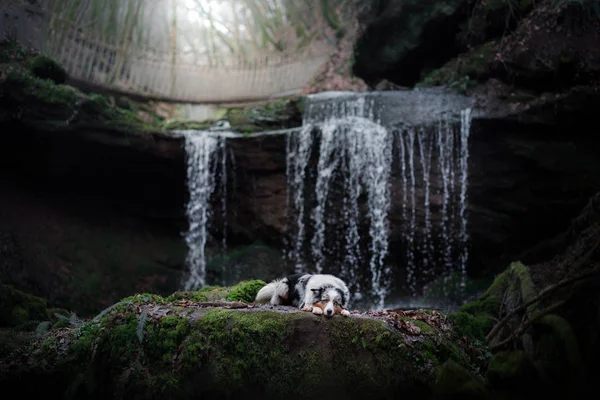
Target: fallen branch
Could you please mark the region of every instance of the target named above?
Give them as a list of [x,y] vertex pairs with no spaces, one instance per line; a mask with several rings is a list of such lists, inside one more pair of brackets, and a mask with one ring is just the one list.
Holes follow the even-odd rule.
[[245,303],[236,301],[234,302],[220,301],[218,301],[214,302],[201,302],[194,305],[203,308],[208,308],[215,307],[233,309],[248,308],[252,307],[250,305]]
[[501,319],[488,334],[485,341],[491,341],[499,331],[501,327],[505,325],[509,319],[517,313],[525,309],[531,305],[538,302],[553,292],[561,288],[577,281],[587,279],[596,275],[600,275],[600,269],[595,269],[574,277],[564,279],[555,284],[548,287],[541,291],[538,295],[509,312],[506,316]]
[[562,300],[555,303],[524,322],[506,339],[499,343],[493,346],[491,346],[490,351],[494,351],[504,346],[512,341],[516,339],[531,325],[542,317],[548,314],[562,306],[566,303],[566,300]]

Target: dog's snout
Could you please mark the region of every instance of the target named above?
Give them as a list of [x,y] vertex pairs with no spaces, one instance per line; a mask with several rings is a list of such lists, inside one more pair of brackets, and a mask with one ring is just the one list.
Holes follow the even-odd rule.
[[326,310],[327,315],[331,315],[333,314],[333,310],[329,309]]

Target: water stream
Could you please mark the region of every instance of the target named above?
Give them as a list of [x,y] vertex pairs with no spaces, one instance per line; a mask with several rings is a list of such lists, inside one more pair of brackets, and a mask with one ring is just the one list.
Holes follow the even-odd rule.
[[[295,272],[326,273],[337,274],[348,282],[356,300],[377,308],[384,307],[392,290],[405,291],[415,298],[432,280],[458,272],[464,279],[468,262],[468,145],[471,118],[470,103],[463,98],[424,92],[412,91],[359,94],[342,92],[332,92],[309,96],[306,100],[302,128],[273,134],[286,134],[286,174],[287,178],[285,260]],[[222,222],[221,251],[226,254],[228,213],[235,212],[235,193],[228,193],[228,179],[235,181],[235,174],[227,171],[227,165],[234,165],[233,153],[227,146],[227,137],[241,137],[229,130],[219,131],[179,131],[185,138],[188,168],[187,173],[190,198],[187,207],[189,228],[185,235],[189,250],[187,261],[190,272],[183,289],[192,290],[206,285],[206,246],[209,227],[214,216],[211,206],[217,204]],[[400,237],[391,237],[391,231],[399,232]]]

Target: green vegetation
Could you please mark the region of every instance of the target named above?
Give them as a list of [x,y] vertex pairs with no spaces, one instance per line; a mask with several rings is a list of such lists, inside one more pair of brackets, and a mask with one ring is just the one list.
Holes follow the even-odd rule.
[[87,95],[71,86],[64,85],[67,76],[63,68],[53,60],[34,51],[25,49],[14,41],[7,39],[0,39],[0,117],[0,122],[18,121],[26,126],[47,130],[70,130],[86,128],[108,129],[134,133],[160,131],[161,118],[150,113],[150,118],[144,118],[140,115],[149,113],[140,106],[136,106],[131,102],[120,101],[118,106],[111,97],[98,94]]
[[255,107],[239,108],[233,108],[228,110],[227,117],[232,128],[241,133],[251,133],[263,131],[282,129],[297,127],[301,126],[302,121],[303,103],[303,98],[293,98],[273,101]]
[[208,129],[215,124],[216,121],[212,120],[204,120],[200,121],[188,120],[168,120],[163,124],[162,128],[166,130],[204,130]]
[[489,394],[484,381],[471,374],[454,361],[449,360],[441,367],[437,375],[434,388],[435,395],[441,398],[452,398],[468,400],[482,399],[489,399]]
[[34,76],[41,79],[48,79],[52,81],[56,84],[62,84],[66,82],[68,76],[66,70],[55,61],[47,56],[39,55],[33,58],[30,63],[30,69]]
[[49,319],[48,314],[46,301],[41,298],[27,294],[8,285],[0,284],[0,327],[12,326],[11,327],[25,324],[32,321],[42,322]]
[[186,300],[196,302],[234,301],[239,301],[248,303],[252,303],[258,292],[266,283],[260,280],[254,280],[250,281],[244,281],[230,287],[208,286],[196,291],[186,292],[176,292],[165,299],[166,302],[171,302],[177,300]]
[[463,94],[477,85],[478,82],[482,82],[491,76],[490,65],[498,48],[498,43],[495,41],[491,41],[472,51],[462,55],[448,62],[440,68],[430,72],[423,79],[416,87],[426,87],[444,85]]
[[[58,392],[66,391],[76,397],[97,398],[104,393],[122,393],[135,390],[140,398],[177,398],[184,393],[200,396],[224,396],[261,394],[267,397],[287,395],[293,398],[308,398],[327,391],[343,391],[352,386],[352,398],[369,394],[375,397],[384,396],[397,389],[408,390],[415,388],[428,392],[439,367],[448,360],[454,360],[466,370],[474,370],[474,364],[459,346],[449,341],[446,334],[431,328],[410,339],[381,321],[368,318],[334,318],[329,320],[298,311],[289,313],[255,310],[200,309],[180,307],[173,303],[177,298],[166,299],[145,294],[124,299],[88,322],[44,336],[34,346],[37,350],[29,355],[44,365],[45,373],[66,379],[56,379],[57,384],[64,382],[64,387],[56,386]],[[40,370],[24,366],[0,376],[0,382],[8,387],[19,386],[19,381]],[[261,284],[255,281],[240,283],[228,291],[228,297],[251,297]],[[201,293],[207,295],[220,288],[206,288],[190,296],[199,298]],[[68,347],[61,346],[67,339]],[[324,367],[329,373],[322,374]]]

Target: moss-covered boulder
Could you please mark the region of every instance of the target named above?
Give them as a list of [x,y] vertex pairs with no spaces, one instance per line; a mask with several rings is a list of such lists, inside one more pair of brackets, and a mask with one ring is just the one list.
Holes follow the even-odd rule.
[[279,100],[266,103],[258,106],[254,106],[243,108],[230,108],[227,113],[227,118],[232,128],[238,132],[243,133],[253,133],[263,131],[275,130],[292,128],[301,126],[304,100],[301,96],[296,98]]
[[[367,397],[377,399],[406,395],[431,395],[438,370],[447,360],[453,360],[468,374],[474,374],[481,365],[477,359],[468,356],[465,342],[455,339],[454,329],[440,313],[394,311],[354,314],[347,318],[337,316],[327,319],[286,307],[258,306],[239,302],[215,304],[174,297],[168,298],[146,295],[127,299],[77,327],[54,330],[22,351],[14,353],[0,362],[0,381],[3,388],[19,390],[22,395],[69,396],[73,398],[125,398],[148,399],[237,398],[241,397],[301,399],[334,394],[350,399]],[[228,297],[244,293],[243,298],[262,284],[250,282],[229,291]],[[205,289],[204,294],[217,289]]]
[[[243,281],[235,285],[227,287],[213,286],[208,286],[196,291],[192,291],[176,292],[166,298],[164,302],[177,301],[206,302],[216,302],[223,301],[252,303],[258,292],[266,283],[261,280],[250,280],[248,281]],[[125,300],[135,301],[139,301],[141,295],[137,295]],[[153,301],[161,301],[161,297],[154,296],[150,295]],[[142,295],[143,299],[149,295]]]
[[34,76],[43,79],[48,79],[52,81],[56,84],[64,84],[68,77],[66,70],[54,60],[49,57],[42,55],[38,55],[31,60],[29,67]]
[[44,321],[49,320],[46,301],[41,298],[27,294],[8,285],[0,284],[0,327],[23,325],[31,321]]
[[418,87],[443,86],[456,90],[461,93],[466,94],[468,90],[476,86],[478,82],[482,82],[488,79],[492,74],[491,64],[499,47],[499,42],[495,41],[491,41],[478,47],[447,62],[443,66],[428,73],[421,82],[416,85]]
[[434,393],[437,399],[459,399],[464,400],[487,399],[490,397],[484,380],[477,377],[467,371],[454,361],[448,360],[440,369],[436,378],[434,389]]
[[208,129],[214,125],[216,121],[211,119],[198,121],[194,120],[185,120],[175,119],[173,120],[168,120],[163,123],[163,129],[170,130],[204,130]]
[[372,85],[384,78],[404,86],[411,86],[418,81],[422,70],[438,66],[459,52],[455,44],[455,33],[459,23],[468,17],[468,0],[448,0],[434,1],[410,0],[404,1],[387,0],[374,2],[363,18],[364,32],[355,45],[355,61],[353,69],[354,73]]
[[76,129],[106,129],[138,133],[160,131],[161,118],[157,117],[149,120],[129,101],[127,105],[122,102],[117,102],[108,96],[97,94],[86,94],[76,88],[66,85],[67,73],[57,62],[46,56],[38,54],[32,50],[24,48],[14,41],[2,37],[0,41],[0,111],[0,123],[18,122],[28,127],[45,130],[57,130],[68,131]]
[[495,354],[491,357],[486,375],[491,385],[498,390],[509,391],[521,391],[534,388],[536,382],[539,382],[536,367],[525,352],[521,350],[514,350],[512,351],[501,351]]

